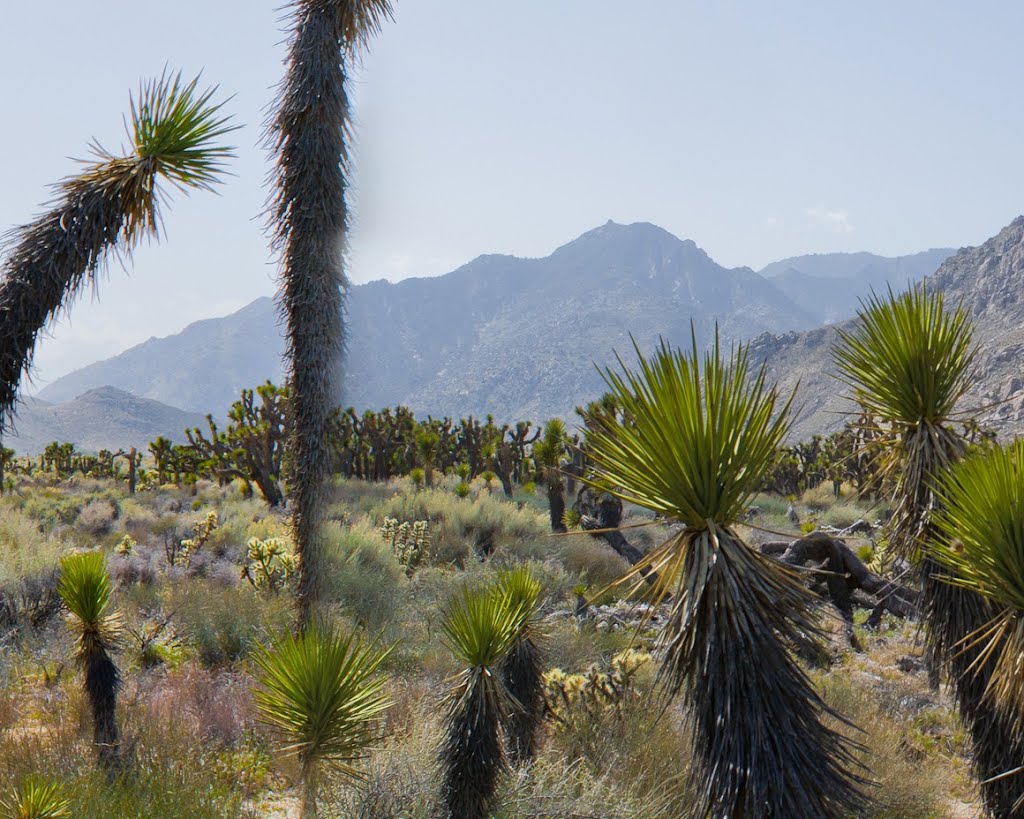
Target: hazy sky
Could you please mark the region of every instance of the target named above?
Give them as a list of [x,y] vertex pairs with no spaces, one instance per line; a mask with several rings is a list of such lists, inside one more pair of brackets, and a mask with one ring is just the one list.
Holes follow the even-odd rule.
[[[1024,70],[1018,39],[1024,27],[1024,3],[920,0],[833,2],[536,0],[508,4],[474,0],[396,1],[396,17],[376,42],[357,75],[358,144],[351,268],[353,281],[443,273],[486,251],[539,256],[605,220],[654,222],[703,246],[720,264],[759,267],[782,256],[861,248],[890,255],[979,243],[1024,211],[1024,109],[1019,102]],[[162,244],[140,248],[129,274],[115,268],[100,288],[102,302],[82,301],[40,349],[37,385],[154,335],[167,335],[198,318],[221,315],[275,289],[275,272],[260,221],[268,159],[259,146],[263,113],[283,69],[279,0],[178,0],[174,4],[120,0],[5,2],[0,33],[0,226],[6,229],[29,220],[48,197],[47,186],[73,171],[91,136],[111,148],[121,143],[129,90],[167,65],[220,85],[241,124],[233,176],[217,195],[175,196]]]

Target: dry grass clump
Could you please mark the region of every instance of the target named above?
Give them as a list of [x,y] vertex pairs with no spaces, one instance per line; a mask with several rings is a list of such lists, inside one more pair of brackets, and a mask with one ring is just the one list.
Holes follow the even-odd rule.
[[844,673],[840,668],[830,672],[817,674],[815,678],[826,702],[856,725],[864,727],[862,732],[846,731],[864,747],[860,758],[876,788],[871,791],[874,808],[864,819],[923,819],[948,816],[952,797],[969,797],[969,762],[961,753],[966,750],[963,734],[948,703],[938,701],[928,693],[924,675],[886,681],[864,672]]

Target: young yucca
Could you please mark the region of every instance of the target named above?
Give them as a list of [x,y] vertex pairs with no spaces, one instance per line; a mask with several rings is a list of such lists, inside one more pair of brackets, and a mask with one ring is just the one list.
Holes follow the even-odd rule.
[[384,690],[386,680],[377,672],[390,650],[379,650],[375,641],[365,645],[356,637],[313,624],[301,635],[286,634],[269,646],[259,646],[254,656],[259,670],[255,699],[260,718],[282,734],[282,750],[298,756],[303,783],[302,817],[317,816],[317,796],[323,764],[328,764],[348,780],[359,780],[362,775],[357,765],[377,735],[373,727],[392,703]]
[[525,605],[513,603],[509,596],[492,589],[467,590],[453,600],[444,614],[441,626],[447,645],[465,667],[452,681],[446,698],[445,735],[440,751],[443,803],[448,819],[484,819],[492,808],[499,777],[508,769],[501,728],[518,705],[507,691],[500,675],[500,665],[521,632],[526,615]]
[[167,197],[159,182],[164,181],[179,189],[211,189],[232,151],[218,143],[232,128],[220,113],[221,105],[212,101],[214,90],[200,92],[196,80],[186,83],[178,76],[165,76],[143,83],[131,101],[128,125],[131,152],[120,157],[93,143],[94,160],[86,164],[82,172],[61,182],[49,211],[12,233],[0,273],[0,432],[10,420],[23,371],[30,365],[38,334],[62,308],[66,308],[103,267],[112,253],[129,254],[142,237],[159,235],[161,202]]
[[0,808],[2,819],[60,819],[70,816],[70,803],[65,794],[63,788],[59,783],[30,775],[0,801]]
[[544,712],[543,654],[540,645],[542,635],[538,617],[541,601],[542,586],[526,566],[500,570],[495,583],[494,594],[505,601],[510,608],[522,610],[521,625],[500,665],[501,678],[506,689],[519,705],[507,715],[504,727],[508,742],[510,760],[515,764],[531,759],[535,754],[539,730]]
[[948,576],[956,565],[942,558],[943,543],[936,541],[935,517],[943,502],[936,488],[942,474],[963,457],[967,444],[954,425],[956,406],[972,384],[976,351],[970,319],[961,307],[948,311],[941,293],[930,292],[923,285],[900,295],[873,296],[862,304],[854,330],[842,331],[834,355],[841,377],[866,413],[880,422],[873,446],[880,459],[879,477],[893,486],[894,514],[888,525],[888,539],[897,554],[920,562],[926,630],[932,655],[947,665],[961,715],[972,736],[974,764],[987,810],[994,816],[1012,816],[1019,790],[1012,778],[999,775],[1017,767],[1024,756],[1024,735],[985,695],[993,669],[991,657],[980,657],[977,647],[965,648],[962,641],[986,625],[992,617],[992,608],[982,596]]
[[658,573],[651,592],[658,603],[671,595],[670,615],[657,640],[663,658],[658,680],[669,697],[683,692],[692,724],[695,758],[692,774],[699,803],[694,815],[758,817],[833,817],[853,815],[863,800],[849,742],[822,722],[830,713],[791,654],[792,647],[818,652],[817,600],[791,569],[749,547],[735,531],[787,432],[790,400],[781,400],[775,388],[767,385],[764,368],[750,377],[747,348],[740,346],[724,359],[717,340],[702,360],[694,337],[688,354],[662,343],[649,359],[637,349],[639,371],[605,372],[605,378],[628,423],[611,414],[595,418],[585,441],[595,472],[588,480],[592,485],[684,525],[680,531],[626,575],[640,587],[645,569]]
[[291,394],[288,486],[293,515],[293,538],[299,558],[298,597],[300,626],[311,624],[323,572],[320,533],[325,513],[325,488],[331,459],[329,429],[341,392],[341,360],[345,341],[344,300],[348,285],[344,267],[347,248],[349,150],[352,122],[348,91],[349,73],[358,53],[391,15],[391,0],[290,0],[291,33],[285,74],[267,130],[266,142],[276,158],[269,214],[274,247],[279,254],[281,269],[280,309],[286,323]]
[[84,674],[84,687],[93,715],[94,740],[100,763],[112,774],[120,765],[119,733],[116,718],[116,704],[120,683],[120,674],[111,656],[119,644],[123,627],[120,615],[111,609],[112,586],[102,552],[93,551],[65,556],[60,562],[61,572],[56,590],[71,614],[69,624],[76,637],[75,657]]

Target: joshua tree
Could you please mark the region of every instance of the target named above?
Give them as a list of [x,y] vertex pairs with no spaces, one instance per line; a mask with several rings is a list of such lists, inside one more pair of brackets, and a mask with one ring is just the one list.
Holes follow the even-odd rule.
[[377,673],[389,651],[378,651],[375,643],[364,645],[358,638],[312,624],[299,636],[287,634],[271,647],[259,646],[254,659],[261,672],[255,699],[262,720],[283,733],[285,750],[298,756],[303,784],[301,815],[304,819],[317,816],[317,796],[323,764],[328,764],[348,780],[358,780],[362,775],[356,766],[375,736],[373,725],[391,704],[383,689],[386,680]]
[[663,661],[657,678],[667,697],[682,693],[689,708],[694,744],[693,778],[698,804],[693,815],[752,819],[772,817],[843,817],[856,814],[863,801],[848,741],[822,720],[835,716],[820,699],[789,649],[820,652],[817,601],[794,571],[745,544],[736,529],[787,431],[789,401],[781,401],[776,388],[767,386],[764,368],[750,377],[747,349],[741,345],[724,361],[717,341],[701,362],[694,336],[690,353],[673,350],[665,343],[647,360],[637,348],[639,371],[605,372],[605,378],[628,422],[611,413],[594,419],[587,438],[592,485],[683,525],[682,529],[627,574],[640,586],[645,568],[658,574],[651,591],[658,602],[672,595],[667,621],[657,639]]
[[445,613],[441,627],[449,647],[465,668],[453,679],[446,698],[445,735],[440,752],[443,806],[448,819],[485,819],[492,808],[499,778],[508,765],[502,734],[503,726],[517,706],[499,676],[499,667],[521,631],[526,614],[524,606],[513,601],[509,595],[493,589],[466,590],[453,601]]
[[505,726],[511,761],[516,764],[531,759],[536,752],[537,734],[543,718],[544,706],[543,681],[543,658],[539,643],[541,636],[538,616],[541,600],[542,585],[525,566],[500,571],[495,586],[495,594],[513,608],[522,610],[521,625],[507,653],[500,663],[501,678],[507,691],[519,705],[507,715]]
[[87,282],[93,282],[113,251],[127,257],[141,238],[159,236],[162,180],[180,189],[209,189],[217,180],[224,160],[231,156],[230,149],[216,145],[219,139],[232,129],[219,114],[221,106],[212,102],[213,91],[198,92],[196,80],[184,84],[178,76],[166,76],[143,84],[136,98],[132,98],[129,125],[132,153],[118,157],[94,143],[95,160],[88,163],[80,174],[66,179],[58,186],[56,199],[48,211],[15,232],[11,249],[0,269],[0,432],[8,428],[23,373],[31,363],[38,335],[62,308],[68,308]]
[[92,710],[94,741],[101,764],[111,776],[120,768],[119,734],[116,719],[116,703],[120,682],[120,674],[111,656],[121,637],[123,627],[119,613],[110,610],[112,589],[103,554],[99,552],[86,552],[67,556],[61,559],[61,573],[57,588],[58,593],[71,614],[71,628],[76,637],[76,662],[83,670],[85,691]]
[[999,776],[1018,767],[1024,755],[1024,737],[1015,722],[1007,719],[984,694],[993,671],[991,657],[982,655],[978,647],[960,642],[990,622],[993,612],[988,602],[970,586],[949,584],[950,563],[941,552],[947,547],[935,541],[935,513],[943,506],[935,485],[943,473],[964,456],[968,443],[954,425],[955,406],[971,386],[975,353],[970,320],[961,307],[947,312],[941,293],[930,293],[923,286],[898,296],[870,297],[859,312],[859,324],[850,332],[842,332],[834,356],[842,377],[867,415],[878,420],[873,447],[880,452],[877,477],[893,486],[895,511],[888,527],[889,545],[897,555],[920,562],[925,618],[931,655],[947,665],[961,715],[973,738],[974,764],[988,812],[995,817],[1011,816],[1021,789],[1018,777]]
[[164,484],[166,481],[173,448],[173,444],[171,440],[161,435],[149,444],[149,450],[154,457],[157,474],[157,480],[160,485]]
[[292,30],[286,72],[266,138],[276,157],[275,187],[270,210],[275,248],[280,255],[282,286],[280,305],[287,324],[291,423],[289,491],[294,507],[293,536],[300,559],[298,594],[300,628],[310,624],[322,568],[320,530],[325,512],[325,487],[331,456],[328,437],[332,411],[340,402],[340,371],[344,340],[343,308],[347,281],[344,270],[348,220],[346,197],[351,119],[347,85],[349,72],[358,52],[391,14],[391,0],[291,0]]
[[566,532],[566,527],[563,521],[565,510],[565,487],[560,468],[561,460],[566,451],[566,431],[564,422],[554,417],[545,424],[542,437],[533,445],[533,455],[547,491],[549,506],[550,525],[553,532]]

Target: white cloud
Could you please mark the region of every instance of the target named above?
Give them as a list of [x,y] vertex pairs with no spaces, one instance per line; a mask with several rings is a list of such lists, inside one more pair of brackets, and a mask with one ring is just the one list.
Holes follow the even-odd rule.
[[854,231],[854,227],[849,220],[849,213],[845,208],[827,209],[821,206],[806,209],[806,214],[812,221],[837,233],[849,233]]
[[783,219],[774,215],[770,215],[765,220],[765,225],[769,228],[774,228],[781,227],[784,223]]

